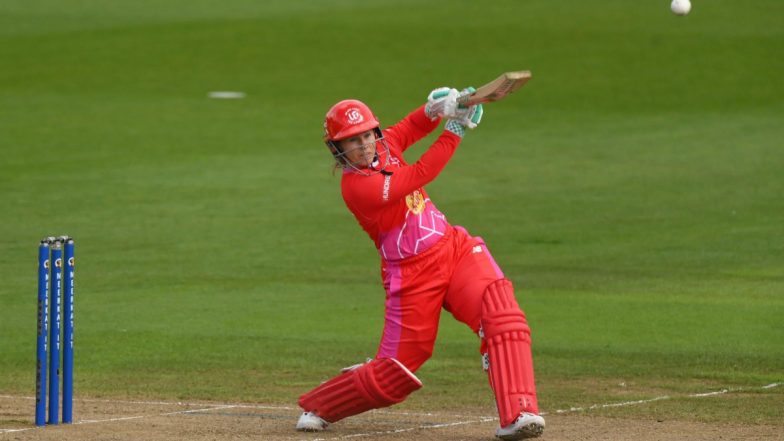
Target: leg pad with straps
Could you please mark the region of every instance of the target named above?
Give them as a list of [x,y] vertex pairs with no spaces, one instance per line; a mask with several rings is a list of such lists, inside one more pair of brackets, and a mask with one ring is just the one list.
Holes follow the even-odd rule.
[[332,423],[347,417],[373,409],[386,407],[403,401],[409,394],[422,387],[421,381],[401,363],[392,357],[372,360],[353,369],[349,370],[326,382],[300,397],[299,404],[306,412],[313,412],[326,421]]
[[539,413],[535,390],[533,364],[531,349],[530,329],[523,313],[517,303],[511,282],[505,278],[492,283],[487,287],[483,297],[481,324],[481,330],[483,338],[484,358],[488,372],[490,383],[495,395],[499,414],[501,427],[511,424],[522,412]]

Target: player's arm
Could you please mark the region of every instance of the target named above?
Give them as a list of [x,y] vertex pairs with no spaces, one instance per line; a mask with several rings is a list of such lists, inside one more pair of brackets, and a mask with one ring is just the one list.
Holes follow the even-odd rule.
[[367,213],[377,210],[389,203],[393,203],[397,201],[433,180],[449,161],[460,142],[462,137],[446,129],[424,154],[415,163],[401,167],[390,173],[380,173],[369,176],[358,177],[349,179],[360,179],[361,182],[348,183],[345,179],[343,183],[349,184],[343,186],[344,197],[356,204],[360,211]]
[[384,136],[402,152],[415,143],[432,132],[438,125],[443,116],[453,116],[454,111],[458,106],[457,102],[460,93],[454,88],[442,87],[429,92],[426,103],[413,111],[398,123],[384,130]]
[[393,201],[404,197],[419,188],[434,180],[447,164],[465,134],[465,128],[473,129],[480,123],[483,113],[483,106],[479,104],[462,109],[458,109],[447,122],[443,133],[414,164],[403,167],[395,171],[393,175],[389,175],[387,193],[388,201]]
[[476,127],[481,118],[482,108],[472,110],[471,114],[474,119],[460,120],[449,120],[445,126],[445,130],[420,158],[415,163],[399,168],[392,173],[381,173],[366,177],[362,177],[362,185],[350,185],[343,189],[348,192],[349,199],[356,201],[361,201],[363,211],[376,209],[388,203],[397,201],[434,180],[443,169],[451,158],[465,133],[465,127],[469,123]]
[[440,119],[431,120],[425,113],[425,105],[422,105],[410,113],[399,122],[387,128],[383,131],[384,137],[393,145],[397,146],[401,152],[405,151],[412,145],[432,132],[440,124]]
[[461,136],[449,130],[445,130],[420,158],[414,163],[397,169],[389,178],[387,202],[398,200],[431,182],[439,175],[453,155],[461,140]]

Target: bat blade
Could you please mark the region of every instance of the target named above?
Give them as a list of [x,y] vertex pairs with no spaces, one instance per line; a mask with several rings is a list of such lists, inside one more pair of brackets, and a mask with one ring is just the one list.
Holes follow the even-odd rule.
[[458,103],[468,106],[481,103],[497,101],[502,99],[522,87],[532,76],[530,71],[516,71],[504,73],[500,76],[491,82],[479,87],[474,93],[458,97]]

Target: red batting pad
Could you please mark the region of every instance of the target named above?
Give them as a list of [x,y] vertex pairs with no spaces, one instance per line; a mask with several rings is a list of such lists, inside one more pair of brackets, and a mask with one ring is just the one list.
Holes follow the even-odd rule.
[[326,382],[300,397],[299,404],[305,411],[315,412],[318,416],[327,421],[333,423],[347,417],[361,413],[371,409],[386,407],[403,401],[410,393],[422,387],[421,381],[398,361],[392,358],[384,358],[371,360],[357,368],[341,374]]
[[531,349],[530,331],[524,314],[520,309],[515,298],[511,282],[505,278],[488,285],[483,300],[481,324],[489,359],[489,379],[495,394],[500,420],[501,427],[509,426],[523,411],[538,414]]

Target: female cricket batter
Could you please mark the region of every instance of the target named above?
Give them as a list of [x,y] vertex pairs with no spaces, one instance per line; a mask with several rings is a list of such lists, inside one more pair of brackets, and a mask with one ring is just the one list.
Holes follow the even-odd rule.
[[[432,354],[442,307],[471,328],[481,339],[480,352],[496,400],[500,421],[496,436],[507,441],[542,435],[545,423],[538,410],[530,345],[530,329],[514,295],[512,284],[503,274],[480,237],[471,237],[464,228],[450,225],[428,196],[423,186],[434,180],[450,159],[468,128],[475,128],[483,113],[482,104],[465,108],[457,104],[457,89],[439,88],[430,93],[427,103],[413,111],[400,122],[382,131],[378,120],[365,104],[356,100],[342,100],[329,109],[324,123],[326,143],[342,171],[342,195],[348,208],[376,245],[381,258],[381,273],[386,294],[384,328],[376,358],[344,369],[342,373],[300,397],[299,404],[304,411],[295,428],[304,431],[319,431],[344,418],[366,411],[398,403],[423,385],[414,373]],[[438,127],[441,118],[447,118],[444,131],[417,162],[408,165],[403,156],[405,150]]]

